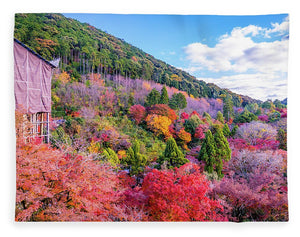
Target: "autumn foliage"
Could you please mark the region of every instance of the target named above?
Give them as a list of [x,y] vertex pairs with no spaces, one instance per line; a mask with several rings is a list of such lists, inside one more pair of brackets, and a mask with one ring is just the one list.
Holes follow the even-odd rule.
[[[175,88],[165,87],[152,81],[134,80],[127,78],[106,78],[96,74],[90,74],[83,77],[90,83],[74,82],[67,71],[55,76],[52,94],[53,102],[53,115],[57,115],[56,111],[61,109],[61,117],[51,118],[50,133],[50,144],[43,144],[41,138],[36,137],[24,138],[30,136],[32,129],[27,116],[17,112],[16,117],[17,146],[16,221],[237,221],[288,221],[287,182],[287,154],[286,109],[278,109],[274,110],[262,109],[257,121],[238,123],[231,117],[228,122],[224,121],[221,111],[224,104],[220,99],[193,98]],[[170,108],[166,101],[169,94],[171,98],[174,93],[182,95],[186,100],[186,107],[175,110]],[[236,118],[245,109],[233,107]],[[159,91],[164,91],[164,104],[160,104],[162,100]],[[282,115],[270,120],[275,111]]]
[[135,120],[136,124],[139,124],[145,119],[146,115],[146,111],[145,107],[142,107],[144,106],[137,104],[139,105],[134,105],[130,107],[129,112],[129,117]]
[[123,189],[116,175],[108,165],[100,165],[96,163],[89,158],[78,155],[64,154],[58,150],[51,149],[46,144],[36,145],[26,144],[17,150],[17,178],[16,217],[16,221],[115,221],[120,218],[118,208]]
[[162,104],[156,104],[149,107],[147,109],[148,114],[154,114],[168,117],[173,123],[177,118],[177,116],[174,110],[169,107],[168,105]]
[[147,126],[156,136],[163,135],[164,138],[166,139],[170,137],[169,126],[171,125],[172,121],[166,116],[165,116],[153,114],[152,115],[148,115],[145,120],[147,124]]
[[155,221],[224,221],[225,220],[221,214],[222,212],[222,207],[219,202],[211,199],[207,195],[209,188],[209,184],[204,175],[199,173],[199,169],[196,165],[186,164],[178,169],[172,170],[164,170],[160,171],[155,169],[146,176],[143,184],[142,189],[147,198],[146,207],[150,214],[150,220]]

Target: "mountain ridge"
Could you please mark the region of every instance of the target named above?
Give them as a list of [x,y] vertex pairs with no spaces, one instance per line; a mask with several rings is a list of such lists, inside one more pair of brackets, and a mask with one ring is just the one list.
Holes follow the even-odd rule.
[[182,70],[175,67],[128,43],[123,39],[118,38],[95,27],[87,23],[82,23],[74,19],[65,17],[61,14],[52,13],[50,14],[44,13],[42,14],[27,13],[15,15],[15,28],[14,37],[34,50],[46,59],[51,60],[55,57],[61,57],[60,69],[67,71],[75,79],[79,80],[81,75],[92,72],[104,74],[119,74],[126,77],[135,78],[141,78],[144,80],[149,80],[185,91],[190,95],[196,97],[217,98],[222,94],[231,94],[234,105],[238,107],[250,103],[260,103],[261,101],[252,98],[248,96],[236,94],[228,89],[223,89],[212,83],[207,83],[197,78]]

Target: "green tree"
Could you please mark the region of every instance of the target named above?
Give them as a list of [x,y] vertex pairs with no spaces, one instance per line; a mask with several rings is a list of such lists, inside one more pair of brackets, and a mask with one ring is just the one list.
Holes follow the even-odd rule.
[[167,104],[169,103],[169,99],[167,90],[165,86],[164,85],[161,91],[160,104]]
[[107,161],[114,167],[116,167],[120,162],[118,157],[116,153],[111,148],[108,148],[104,149],[104,150],[102,154]]
[[281,100],[280,102],[277,98],[273,103],[275,107],[279,109],[283,108],[283,106],[281,102]]
[[227,123],[223,126],[223,135],[226,137],[230,137],[230,135],[231,133]]
[[127,104],[128,108],[129,108],[136,103],[135,102],[134,94],[132,91],[129,95],[128,99],[128,103]]
[[263,102],[261,106],[263,108],[267,109],[271,109],[273,106],[274,108],[274,106],[271,100],[266,100],[268,101]]
[[160,99],[161,95],[160,95],[159,91],[154,88],[155,89],[152,89],[150,93],[147,96],[145,101],[145,105],[149,107],[149,106],[157,104],[160,104]]
[[201,121],[199,117],[198,116],[194,114],[195,115],[193,115],[185,121],[184,125],[185,129],[185,131],[190,133],[192,135],[196,134],[195,133],[196,128],[200,125]]
[[181,93],[174,93],[171,98],[169,102],[169,104],[170,108],[171,108],[175,110],[183,109],[186,108],[187,104],[187,102],[185,96]]
[[206,162],[205,163],[205,171],[209,172],[207,173],[212,173],[214,170],[214,166],[216,162],[216,150],[215,145],[214,138],[210,130],[209,129],[206,133],[205,138],[201,147],[198,160]]
[[270,122],[275,122],[280,120],[281,116],[281,114],[277,111],[273,112],[275,113],[270,114],[268,118]]
[[207,123],[210,123],[208,124],[212,125],[212,119],[209,113],[205,112],[203,112],[202,117],[206,119]]
[[210,121],[212,119],[209,113],[205,112],[203,112],[202,116],[208,120]]
[[234,137],[239,127],[236,125],[235,125],[230,132],[230,137]]
[[278,148],[280,149],[287,150],[287,134],[283,129],[279,129],[277,133],[277,141],[279,141],[279,146]]
[[216,151],[216,171],[219,177],[223,177],[222,171],[223,165],[223,161],[229,161],[231,158],[231,149],[229,148],[229,144],[223,133],[221,129],[216,129],[216,131],[214,135],[214,139]]
[[165,150],[162,156],[159,157],[158,162],[161,165],[165,165],[169,168],[179,167],[183,165],[189,161],[184,157],[184,155],[178,147],[173,137],[170,137],[167,141]]
[[126,157],[121,160],[124,165],[129,169],[130,175],[136,175],[142,172],[143,172],[145,166],[147,161],[147,157],[144,155],[140,153],[140,144],[136,139],[133,143],[133,145],[128,149],[126,153]]
[[223,161],[229,161],[231,158],[231,149],[229,148],[229,144],[227,140],[224,136],[222,130],[218,128],[215,129],[214,137],[209,129],[207,132],[203,144],[202,144],[198,159],[205,162],[205,170],[209,173],[213,173],[215,170],[219,178],[223,177],[222,171],[223,167]]
[[257,103],[250,103],[246,105],[245,108],[246,109],[251,112],[254,113],[257,111],[259,107]]
[[164,84],[169,85],[170,83],[170,78],[168,73],[163,73],[165,74],[162,74],[161,80],[161,84]]
[[224,118],[227,120],[225,121],[229,121],[229,119],[234,117],[234,115],[233,104],[232,99],[230,95],[226,95],[225,99],[224,97],[223,106],[223,112]]
[[222,111],[218,111],[217,114],[216,119],[222,123],[224,124],[224,118],[222,113],[220,112]]
[[257,120],[258,119],[256,115],[250,112],[249,112],[247,108],[245,108],[243,112],[237,116],[234,120],[235,123],[249,123],[254,120]]

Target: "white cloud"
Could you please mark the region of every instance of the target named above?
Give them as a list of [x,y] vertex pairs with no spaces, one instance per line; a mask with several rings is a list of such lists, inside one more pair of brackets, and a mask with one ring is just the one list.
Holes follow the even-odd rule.
[[288,66],[287,68],[288,58],[288,40],[283,40],[285,41],[264,42],[256,44],[252,47],[244,50],[244,55],[238,59],[237,58],[235,66],[237,72],[240,67],[244,67],[244,69],[253,69],[259,72],[269,73],[270,72],[287,72]]
[[[246,37],[240,32],[244,30],[242,28],[239,33],[235,32],[227,37],[223,37],[213,48],[201,43],[192,43],[185,47],[184,50],[187,59],[193,67],[203,67],[215,72],[226,71],[245,72],[251,69],[261,72],[278,71],[287,71],[288,45],[288,40],[280,41],[255,43],[250,37]],[[233,30],[237,32],[237,29]]]
[[280,35],[282,35],[288,33],[289,29],[289,16],[287,16],[281,24],[277,23],[271,23],[272,27],[271,29],[266,29],[265,32],[265,37],[269,38],[271,37],[270,34],[276,33]]
[[208,78],[201,78],[204,80],[232,90],[238,93],[248,95],[254,98],[262,99],[271,98],[273,94],[280,98],[286,98],[286,78],[288,58],[288,40],[284,39],[288,37],[282,37],[281,41],[254,42],[252,38],[257,36],[266,37],[271,37],[272,34],[284,36],[288,34],[289,24],[289,20],[287,16],[281,24],[277,23],[272,23],[270,28],[263,28],[258,26],[252,25],[243,28],[239,27],[234,28],[230,34],[225,34],[219,37],[217,44],[213,47],[209,47],[208,45],[198,42],[187,45],[184,49],[189,64],[186,70],[192,73],[199,72],[206,70],[220,74],[223,72],[237,73],[236,75],[228,76],[222,76],[218,79]]
[[259,33],[264,30],[262,29],[264,28],[260,27],[254,25],[250,25],[248,26],[243,28],[237,27],[232,30],[231,35],[233,36],[237,35],[241,36],[241,35],[245,36],[251,34],[251,36],[255,36],[259,34]]
[[273,99],[277,98],[279,99],[283,99],[287,97],[287,77],[286,73],[268,73],[270,74],[262,73],[256,73],[252,74],[238,74],[230,76],[223,76],[219,78],[199,78],[197,79],[205,81],[209,83],[213,83],[223,88],[227,88],[236,93],[250,96],[250,97],[258,99],[264,101],[268,99]]
[[250,25],[243,28],[237,27],[233,29],[229,35],[227,34],[221,36],[218,42],[214,47],[210,47],[205,44],[198,42],[187,45],[184,49],[186,55],[186,59],[191,63],[190,67],[198,68],[203,67],[211,71],[218,72],[223,71],[246,72],[249,70],[254,70],[260,72],[280,71],[287,72],[288,42],[288,40],[256,43],[250,38],[259,34],[269,35],[276,32],[281,33],[288,31],[288,17],[280,24],[276,23],[272,24],[272,29],[266,29],[258,26]]

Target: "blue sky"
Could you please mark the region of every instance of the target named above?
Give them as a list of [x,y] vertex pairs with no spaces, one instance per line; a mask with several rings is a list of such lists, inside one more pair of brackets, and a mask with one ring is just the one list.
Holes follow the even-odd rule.
[[207,82],[211,82],[240,94],[244,94],[261,100],[272,99],[283,99],[287,97],[287,64],[289,33],[289,18],[287,14],[255,16],[237,16],[189,15],[137,15],[115,14],[64,14],[64,15],[92,25],[115,36],[172,65],[188,72],[198,78]]

